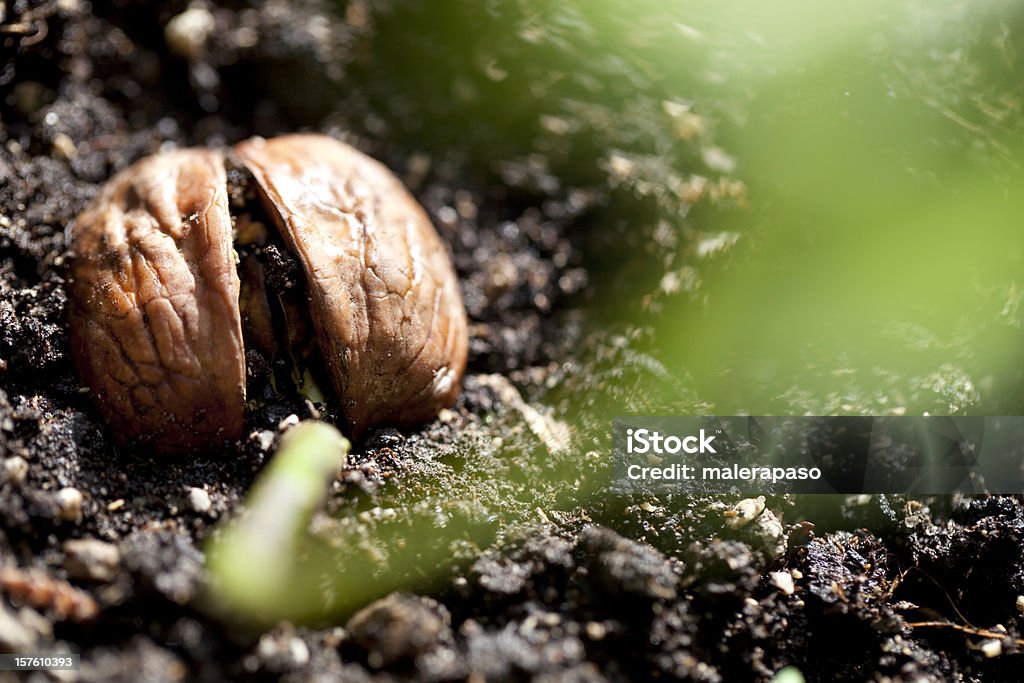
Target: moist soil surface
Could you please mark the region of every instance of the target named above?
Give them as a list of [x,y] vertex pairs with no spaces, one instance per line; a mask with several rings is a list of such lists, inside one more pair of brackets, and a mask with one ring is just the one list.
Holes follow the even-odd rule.
[[[76,652],[83,668],[52,678],[87,681],[278,680],[769,680],[782,666],[795,665],[808,680],[1019,680],[1024,596],[1024,503],[1017,497],[781,496],[750,502],[735,496],[618,497],[592,484],[604,475],[599,407],[613,405],[625,411],[699,410],[703,403],[645,352],[655,344],[645,326],[614,325],[601,301],[622,280],[651,282],[651,295],[634,304],[656,311],[658,298],[680,288],[663,277],[687,258],[687,232],[667,233],[658,213],[682,201],[729,211],[742,202],[742,186],[725,176],[666,194],[645,179],[687,161],[687,153],[665,155],[640,65],[614,60],[590,62],[556,99],[535,89],[498,107],[486,104],[538,78],[548,56],[574,46],[522,28],[509,42],[539,51],[531,64],[497,63],[447,51],[445,37],[479,30],[479,44],[501,44],[485,10],[433,15],[434,28],[409,29],[427,18],[422,9],[360,2],[196,5],[204,24],[165,29],[184,3],[0,2],[0,555],[0,652]],[[235,512],[288,424],[311,416],[342,423],[330,404],[270,393],[249,402],[247,438],[190,458],[158,459],[115,444],[75,375],[67,347],[65,228],[112,173],[163,147],[226,146],[244,138],[302,129],[336,135],[390,165],[425,206],[454,257],[471,323],[471,354],[462,397],[433,423],[413,430],[378,429],[357,444],[315,525],[380,565],[380,590],[348,598],[339,613],[314,624],[253,626],[218,611],[207,597],[203,546],[220,523]],[[421,526],[470,529],[444,536],[448,559],[425,566],[377,540],[390,528],[416,534]],[[620,109],[587,100],[587,83],[624,70],[639,95]],[[600,45],[602,28],[569,2],[560,11],[578,21],[572,39]],[[621,152],[602,173],[589,173],[612,147]],[[635,220],[631,228],[614,216],[624,201]],[[527,18],[511,10],[505,25],[523,28]],[[757,517],[738,525],[733,510],[752,510]],[[480,122],[498,120],[507,138]]]

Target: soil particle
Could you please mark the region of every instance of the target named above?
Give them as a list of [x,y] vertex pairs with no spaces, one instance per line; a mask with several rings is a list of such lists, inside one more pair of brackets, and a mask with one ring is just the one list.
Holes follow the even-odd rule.
[[81,669],[81,681],[94,682],[117,680],[129,680],[125,672],[131,672],[130,680],[151,683],[174,682],[188,680],[188,668],[185,662],[171,651],[156,644],[152,639],[142,635],[136,635],[119,645],[99,647],[88,660],[83,663]]
[[68,522],[77,523],[81,521],[82,517],[83,494],[79,490],[73,487],[66,487],[58,491],[56,495],[55,500],[60,520]]
[[406,594],[394,594],[373,603],[355,614],[345,626],[352,640],[366,653],[366,660],[372,668],[377,669],[404,661],[408,663],[415,658],[433,649],[452,643],[453,639],[450,627],[450,613],[434,600]]
[[4,479],[9,482],[16,485],[22,483],[26,478],[28,471],[28,464],[25,459],[19,456],[14,456],[3,461]]
[[306,643],[294,627],[286,625],[263,634],[260,638],[256,647],[256,653],[264,667],[272,672],[284,672],[304,669],[310,660],[310,650]]
[[65,542],[62,546],[65,556],[65,568],[71,578],[99,582],[110,582],[114,577],[119,567],[120,561],[120,553],[116,545],[93,539],[73,539]]
[[153,592],[179,605],[183,605],[193,600],[200,591],[203,578],[203,556],[195,547],[189,536],[169,529],[152,528],[140,531],[127,538],[122,545],[122,552],[125,568],[136,581],[141,592]]
[[19,619],[10,609],[0,605],[0,648],[7,652],[28,652],[37,644],[40,634],[34,633],[24,622],[28,619]]
[[195,487],[190,487],[187,493],[189,506],[193,512],[200,514],[204,514],[210,511],[212,504],[209,494],[204,489]]
[[608,594],[628,599],[671,600],[676,597],[678,577],[671,563],[660,553],[651,547],[620,536],[610,530],[598,527],[590,527],[581,536],[581,551],[590,563],[589,570]]

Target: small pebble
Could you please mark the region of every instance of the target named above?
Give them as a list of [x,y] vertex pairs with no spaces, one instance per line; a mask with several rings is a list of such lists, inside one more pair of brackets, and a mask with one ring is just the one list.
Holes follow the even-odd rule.
[[309,662],[310,655],[308,647],[302,639],[297,637],[290,640],[289,645],[289,654],[297,666],[303,666]]
[[16,484],[20,484],[24,482],[27,476],[29,467],[27,461],[23,458],[19,456],[14,456],[3,461],[4,477],[6,480]]
[[78,523],[82,518],[82,508],[83,498],[82,494],[78,489],[71,487],[66,487],[57,492],[56,500],[60,513],[60,519],[71,522]]
[[744,533],[748,535],[757,548],[766,552],[771,559],[777,558],[785,552],[786,546],[785,532],[781,522],[772,510],[765,508],[744,529]]
[[201,55],[207,41],[215,26],[215,21],[211,11],[201,7],[191,7],[171,19],[167,24],[164,32],[165,42],[172,53],[184,59],[193,60]]
[[69,161],[73,159],[77,156],[77,148],[75,144],[69,136],[63,133],[58,133],[54,138],[52,144],[54,156],[59,160]]
[[404,660],[411,660],[450,638],[450,616],[446,609],[431,599],[411,595],[395,593],[376,601],[358,612],[349,620],[346,629],[355,643],[367,650],[369,663],[375,669]]
[[780,591],[786,595],[792,595],[795,591],[795,586],[793,577],[789,572],[783,571],[778,572],[771,572],[769,575],[773,583]]
[[108,582],[113,579],[120,563],[120,552],[115,545],[95,539],[73,539],[65,542],[62,547],[65,553],[64,565],[71,577],[76,579],[103,582]]
[[209,495],[204,489],[193,487],[188,490],[189,507],[195,512],[200,514],[204,514],[210,510],[212,505]]
[[261,637],[257,646],[257,653],[260,659],[267,665],[269,669],[277,671],[293,669],[304,666],[309,662],[310,656],[309,648],[301,638],[293,634],[291,628],[280,628],[273,631],[266,633]]
[[980,649],[986,658],[992,658],[1000,656],[1002,653],[1002,645],[1000,641],[996,639],[988,639],[981,644]]
[[34,651],[38,638],[29,628],[0,602],[0,650],[13,653]]
[[732,509],[726,511],[725,525],[732,529],[741,529],[762,513],[765,507],[765,497],[760,495],[757,499],[750,498],[739,501]]
[[263,430],[257,433],[257,438],[259,445],[261,451],[266,452],[270,451],[274,441],[275,436],[274,432],[267,430]]

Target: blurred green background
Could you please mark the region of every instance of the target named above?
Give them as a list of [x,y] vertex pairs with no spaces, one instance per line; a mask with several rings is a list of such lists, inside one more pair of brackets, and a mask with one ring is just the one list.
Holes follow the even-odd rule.
[[[1021,3],[905,0],[824,5],[806,0],[760,3],[505,0],[501,2],[402,3],[381,16],[373,57],[355,70],[361,88],[388,125],[387,139],[454,158],[480,177],[535,204],[578,190],[600,198],[579,229],[591,277],[587,306],[590,336],[576,346],[582,364],[610,380],[566,378],[566,388],[545,398],[595,426],[616,412],[821,413],[1019,413],[1024,379],[1019,369],[1021,270],[1021,63],[1017,47],[1024,14]],[[624,337],[627,354],[595,361],[616,334]],[[621,376],[631,357],[646,369],[647,378]],[[609,397],[586,395],[603,386]]]
[[748,186],[749,211],[737,216],[707,216],[700,229],[734,231],[741,236],[728,258],[736,262],[707,283],[707,306],[674,305],[667,309],[660,331],[667,365],[688,367],[696,376],[700,392],[722,412],[778,413],[796,409],[826,413],[1020,412],[1020,277],[1022,270],[1019,62],[1014,37],[1022,6],[1009,3],[850,3],[839,9],[788,1],[768,10],[731,12],[718,23],[750,38],[742,57],[725,61],[724,78],[751,96],[743,123],[723,129],[719,142],[737,159],[736,173]]

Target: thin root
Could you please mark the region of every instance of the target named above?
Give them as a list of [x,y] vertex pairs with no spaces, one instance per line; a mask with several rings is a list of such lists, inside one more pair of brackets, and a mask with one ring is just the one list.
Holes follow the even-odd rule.
[[[922,622],[910,622],[906,625],[912,628],[951,628],[967,634],[988,638],[1002,640],[1008,637],[1006,633],[966,626],[949,622],[937,621],[924,621]],[[1024,647],[1024,639],[1011,639],[1014,643],[1020,647]]]

